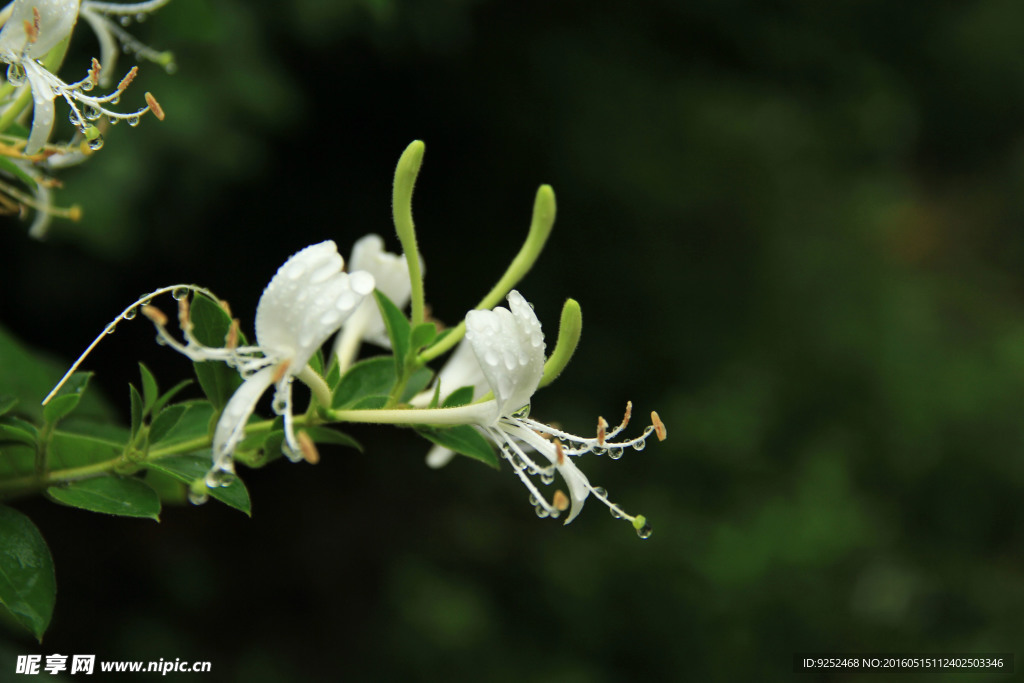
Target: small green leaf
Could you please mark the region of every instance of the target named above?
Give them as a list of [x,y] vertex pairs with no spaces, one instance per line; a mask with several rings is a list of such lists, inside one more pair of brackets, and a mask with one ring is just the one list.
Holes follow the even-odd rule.
[[469,404],[473,399],[474,387],[470,386],[465,386],[454,391],[445,399],[442,407],[447,408],[456,407]]
[[152,407],[152,413],[154,416],[158,415],[169,402],[182,390],[191,384],[192,384],[192,380],[184,380],[173,387],[157,399]]
[[47,489],[48,496],[62,504],[95,512],[121,516],[149,518],[159,522],[160,503],[159,496],[149,485],[137,478],[112,475],[74,482],[66,486],[55,486]]
[[158,386],[155,378],[148,368],[140,362],[139,364],[142,386],[143,408],[143,413],[147,414],[151,411],[159,397]]
[[0,601],[20,623],[30,630],[40,642],[52,616],[55,600],[56,586],[53,561],[49,550],[40,532],[27,516],[6,506],[0,506],[0,562]]
[[412,330],[410,336],[410,343],[412,351],[415,352],[433,342],[437,335],[437,326],[432,322],[425,322],[417,325]]
[[368,396],[382,395],[386,397],[396,381],[395,366],[390,357],[381,356],[364,360],[354,364],[343,376],[334,393],[332,403],[332,408],[350,408],[362,399]]
[[37,442],[38,432],[34,426],[16,418],[5,418],[0,424],[0,443],[7,442],[13,442],[26,444],[30,446],[35,446]]
[[482,435],[469,425],[461,425],[456,427],[446,428],[424,428],[416,430],[424,437],[434,443],[448,448],[458,453],[480,461],[494,468],[498,468],[498,459],[491,445]]
[[49,462],[51,469],[60,469],[85,466],[117,458],[124,452],[125,444],[94,436],[69,433],[57,430],[50,439]]
[[[211,457],[207,455],[189,455],[164,458],[154,462],[145,464],[147,468],[154,469],[171,475],[186,484],[190,484],[198,479],[203,479],[211,467]],[[251,501],[247,490],[241,478],[236,478],[232,484],[226,487],[216,487],[207,489],[210,496],[246,514],[251,517]]]
[[322,349],[317,349],[316,353],[311,358],[308,363],[315,372],[322,377],[324,374],[324,361]]
[[144,409],[144,402],[142,397],[133,385],[129,383],[130,393],[130,432],[133,439],[138,433],[142,425]]
[[[174,424],[166,428],[160,438],[161,445],[165,446],[179,442],[202,438],[209,435],[211,422],[215,413],[213,407],[210,402],[202,400],[184,402],[168,408],[164,412],[169,412],[178,407],[184,407],[185,410]],[[163,413],[155,421],[160,423]],[[156,443],[156,438],[151,438],[151,443]],[[160,425],[162,431],[165,425]]]
[[412,373],[407,382],[405,389],[401,398],[402,402],[408,402],[411,398],[425,389],[429,384],[433,376],[433,371],[426,367],[421,367]]
[[[193,334],[200,343],[211,347],[223,347],[232,320],[219,304],[204,295],[198,294],[193,298],[190,308],[190,318],[193,324]],[[242,381],[238,373],[223,363],[215,361],[194,362],[196,375],[202,389],[217,410],[222,410]],[[240,334],[239,344],[245,343]]]
[[374,293],[389,336],[394,354],[395,372],[396,376],[400,376],[404,370],[405,362],[410,350],[410,324],[398,307],[385,295],[376,289]]
[[310,426],[302,429],[317,443],[324,444],[333,444],[345,446],[353,448],[363,452],[363,448],[360,443],[350,436],[334,429],[321,426]]
[[54,398],[49,401],[43,408],[44,421],[48,424],[54,424],[72,412],[77,406],[87,386],[92,374],[87,372],[76,372],[68,380]]
[[184,404],[175,404],[160,412],[154,420],[150,428],[149,435],[149,440],[151,444],[157,443],[167,435],[178,423],[184,414],[188,409],[188,405]]
[[332,359],[325,380],[327,384],[332,390],[336,388],[341,378],[340,365]]
[[4,415],[12,409],[18,402],[17,397],[10,395],[0,395],[0,416]]

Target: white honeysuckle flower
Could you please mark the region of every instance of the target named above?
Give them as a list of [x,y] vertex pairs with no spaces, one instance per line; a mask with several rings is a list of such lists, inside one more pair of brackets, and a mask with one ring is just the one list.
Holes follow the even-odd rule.
[[232,454],[245,433],[245,427],[260,398],[271,386],[276,386],[272,410],[284,418],[286,453],[293,461],[301,458],[301,448],[293,428],[291,384],[296,377],[313,385],[318,378],[306,365],[314,354],[359,306],[374,289],[374,277],[365,271],[343,272],[344,262],[333,241],[326,241],[298,251],[282,265],[265,289],[258,304],[255,321],[256,346],[212,348],[199,343],[192,334],[186,317],[182,328],[187,342],[183,344],[169,336],[161,322],[156,321],[161,340],[195,361],[223,361],[237,369],[245,380],[228,401],[214,431],[213,446],[213,466],[207,480],[208,486],[225,485],[233,479],[234,468]]
[[[608,506],[614,517],[630,520],[643,538],[651,534],[643,517],[629,515],[608,499],[608,494],[603,488],[593,486],[571,459],[588,453],[607,454],[614,459],[620,458],[625,448],[643,449],[648,436],[656,430],[655,425],[648,426],[640,437],[620,442],[610,441],[625,428],[629,419],[629,407],[623,424],[609,431],[603,418],[599,419],[597,437],[589,438],[575,436],[527,417],[530,401],[544,373],[544,339],[540,323],[532,307],[516,290],[508,294],[509,309],[499,307],[489,311],[470,311],[466,317],[466,338],[475,355],[482,373],[495,399],[467,407],[477,415],[476,425],[499,446],[501,453],[530,492],[530,499],[539,517],[557,517],[568,508],[567,525],[579,514],[587,497],[592,494]],[[541,493],[530,476],[538,476],[543,484],[551,484],[556,470],[569,488],[569,497],[557,490],[550,503]],[[541,455],[549,464],[541,466],[527,452],[527,448]],[[661,427],[655,413],[651,418]],[[659,428],[659,439],[665,435]]]
[[[51,72],[39,61],[53,48],[69,36],[82,9],[78,0],[15,0],[0,35],[0,60],[8,64],[7,81],[12,86],[30,88],[33,100],[33,118],[30,134],[24,151],[27,156],[37,154],[49,140],[55,121],[54,99],[62,96],[71,108],[70,121],[84,134],[90,127],[89,122],[106,115],[112,124],[124,119],[131,125],[136,125],[142,115],[151,111],[162,120],[163,111],[150,94],[146,95],[147,106],[133,112],[121,113],[108,108],[118,103],[121,94],[137,73],[134,68],[121,81],[113,93],[96,97],[85,94],[100,82],[100,65],[96,60],[84,79],[69,84]],[[95,150],[102,146],[102,138],[94,128],[87,138],[90,147]],[[18,98],[13,98],[7,106],[15,106]]]
[[[408,304],[411,292],[408,264],[404,256],[388,252],[384,248],[384,241],[380,236],[372,233],[361,238],[354,244],[349,262],[350,269],[364,271],[373,275],[377,289],[385,295],[401,310]],[[385,324],[375,299],[368,297],[345,323],[335,343],[333,354],[338,358],[342,371],[348,368],[354,359],[362,342],[368,342],[387,348],[391,347]]]
[[[95,0],[81,0],[80,17],[87,22],[95,34],[100,46],[100,85],[107,87],[112,81],[120,49],[163,66],[168,73],[173,73],[176,69],[172,54],[155,50],[141,42],[129,33],[121,24],[133,20],[141,21],[148,14],[166,5],[171,0],[150,0],[146,2],[130,3],[102,2]],[[118,17],[117,22],[111,17]]]

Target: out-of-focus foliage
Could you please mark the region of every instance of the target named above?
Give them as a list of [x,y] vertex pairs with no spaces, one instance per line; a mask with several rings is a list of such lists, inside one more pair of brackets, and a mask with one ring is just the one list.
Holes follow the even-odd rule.
[[[1024,426],[1024,204],[1024,6],[1005,0],[960,4],[857,2],[669,2],[597,7],[591,3],[483,2],[241,3],[176,0],[146,25],[148,41],[177,52],[179,72],[146,81],[169,113],[166,122],[112,135],[87,172],[67,174],[65,195],[86,209],[82,224],[58,226],[49,245],[29,245],[13,223],[0,235],[5,255],[3,323],[46,352],[72,356],[125,302],[156,285],[192,278],[230,298],[237,315],[251,315],[262,284],[284,254],[320,238],[349,242],[371,230],[387,232],[392,160],[411,139],[423,138],[431,148],[417,196],[417,219],[435,316],[454,324],[474,301],[461,283],[493,278],[511,254],[533,187],[547,181],[559,192],[559,219],[542,262],[521,286],[551,328],[565,293],[580,300],[585,320],[582,346],[561,379],[536,397],[533,412],[581,430],[633,399],[640,410],[658,409],[671,434],[663,446],[594,467],[589,478],[652,520],[656,534],[644,544],[602,515],[584,515],[568,528],[535,520],[510,476],[462,460],[437,474],[422,467],[423,446],[413,435],[357,433],[367,455],[327,450],[317,468],[277,466],[252,474],[253,519],[222,508],[165,510],[159,528],[25,503],[53,547],[61,596],[44,651],[101,652],[110,659],[209,658],[223,680],[287,681],[299,670],[312,680],[387,678],[584,681],[653,680],[791,680],[791,656],[798,651],[957,652],[1013,651],[1024,635]],[[157,359],[150,333],[125,331],[93,364],[97,383],[116,399],[143,359],[169,387],[183,367]]]

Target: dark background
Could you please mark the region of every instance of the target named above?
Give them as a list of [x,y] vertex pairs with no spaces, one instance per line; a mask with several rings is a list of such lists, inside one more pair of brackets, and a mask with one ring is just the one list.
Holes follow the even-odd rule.
[[[252,520],[221,506],[166,508],[161,523],[101,517],[36,500],[19,503],[46,535],[57,565],[58,607],[42,647],[12,631],[5,646],[11,653],[95,653],[102,659],[212,660],[211,680],[264,682],[314,680],[790,680],[794,652],[1010,652],[1022,642],[1024,603],[1024,276],[1024,6],[1014,0],[955,3],[701,1],[630,3],[371,0],[263,2],[177,0],[131,31],[179,58],[176,75],[147,66],[122,101],[152,89],[168,118],[110,131],[103,151],[63,177],[62,203],[82,203],[85,220],[55,225],[47,242],[32,242],[14,220],[3,225],[0,319],[17,337],[67,363],[136,295],[176,281],[201,283],[228,300],[249,327],[261,289],[286,257],[307,244],[334,238],[344,254],[361,234],[378,231],[397,250],[389,216],[393,164],[411,139],[424,139],[428,149],[414,204],[433,312],[454,324],[496,280],[524,237],[537,185],[553,184],[560,208],[555,231],[536,269],[520,284],[553,341],[561,302],[571,295],[583,305],[585,335],[564,377],[534,398],[533,415],[587,432],[600,414],[614,422],[626,401],[661,412],[671,437],[615,463],[596,457],[580,465],[627,510],[648,515],[655,535],[645,542],[593,501],[570,527],[536,519],[516,478],[463,459],[437,473],[422,466],[427,444],[402,430],[354,427],[367,453],[325,449],[319,466],[278,464],[244,475],[254,500]],[[186,360],[153,344],[151,328],[125,324],[87,363],[107,397],[125,416],[138,359],[153,368],[165,387],[189,375]],[[90,33],[81,26],[66,68],[73,74],[96,50]],[[881,680],[865,673],[834,680]]]

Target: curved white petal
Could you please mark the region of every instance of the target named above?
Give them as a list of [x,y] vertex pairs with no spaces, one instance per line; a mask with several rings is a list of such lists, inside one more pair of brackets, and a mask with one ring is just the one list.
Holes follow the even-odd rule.
[[589,494],[592,487],[587,478],[575,464],[569,456],[563,455],[559,464],[557,452],[553,444],[530,429],[517,424],[503,422],[497,427],[511,436],[517,437],[543,455],[554,465],[565,482],[568,488],[571,507],[564,524],[572,522],[582,510],[585,501]]
[[305,366],[313,354],[342,324],[374,288],[373,276],[363,272],[345,273],[341,271],[344,263],[333,241],[327,241],[306,248],[293,255],[277,272],[264,291],[257,308],[255,325],[258,344],[268,356],[292,362],[293,373]]
[[466,338],[474,351],[483,374],[495,395],[500,415],[508,415],[529,403],[543,375],[544,355],[544,339],[540,324],[530,304],[514,289],[508,294],[509,309],[498,307],[490,311],[470,311],[466,317]]
[[228,472],[233,472],[232,454],[239,441],[243,438],[246,424],[260,398],[273,383],[274,376],[277,371],[277,366],[268,366],[245,380],[228,401],[222,413],[215,430],[213,441],[213,468]]
[[[20,55],[24,50],[30,58],[40,58],[71,33],[77,19],[79,8],[79,0],[15,0],[11,15],[0,32],[0,54],[13,54]],[[39,35],[35,43],[29,44],[25,30],[25,22],[34,23],[33,8],[38,9],[40,18]]]
[[55,121],[55,107],[53,101],[56,95],[52,82],[58,79],[47,71],[44,67],[32,60],[24,60],[22,64],[33,96],[33,117],[31,131],[25,149],[27,155],[35,154],[41,150],[50,137]]

